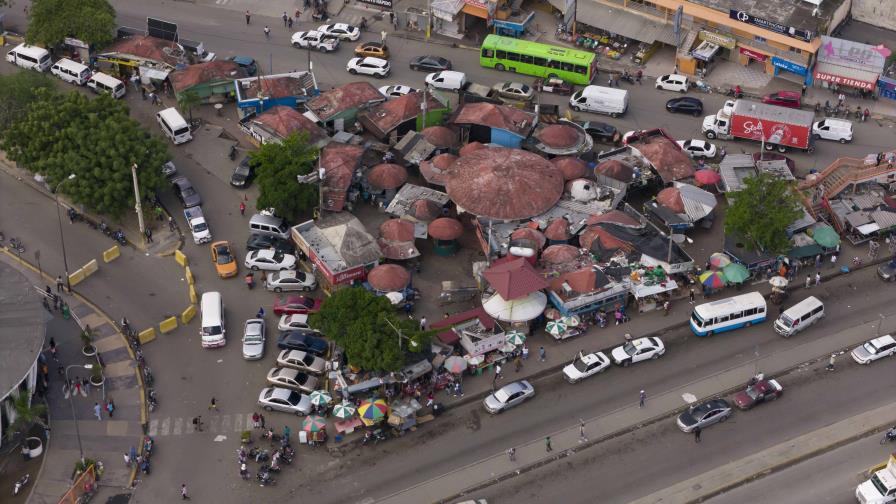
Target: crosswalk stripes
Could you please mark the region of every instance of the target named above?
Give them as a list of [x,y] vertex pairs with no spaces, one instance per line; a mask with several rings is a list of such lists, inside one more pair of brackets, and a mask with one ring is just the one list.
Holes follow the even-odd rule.
[[[223,434],[241,432],[245,430],[252,430],[252,414],[238,413],[240,414],[217,414],[203,417],[204,432],[219,433]],[[191,435],[197,432],[192,422],[192,417],[164,417],[150,420],[147,431],[149,436],[172,436]]]
[[183,424],[184,422],[182,417],[178,417],[174,419],[174,425],[172,433],[174,435],[181,435],[182,431]]

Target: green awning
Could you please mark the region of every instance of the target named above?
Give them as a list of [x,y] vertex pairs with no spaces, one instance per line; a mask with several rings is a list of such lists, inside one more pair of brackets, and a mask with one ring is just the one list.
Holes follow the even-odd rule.
[[793,258],[797,259],[801,259],[809,257],[813,257],[824,252],[823,248],[815,243],[811,245],[801,246],[792,248],[787,254],[787,256]]

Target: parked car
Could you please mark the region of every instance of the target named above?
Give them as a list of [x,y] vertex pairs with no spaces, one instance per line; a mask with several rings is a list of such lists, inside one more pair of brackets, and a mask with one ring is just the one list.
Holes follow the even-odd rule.
[[797,91],[779,91],[764,96],[762,99],[762,103],[791,108],[801,108],[801,93]]
[[177,169],[175,164],[171,161],[168,161],[162,165],[161,171],[162,175],[167,179],[171,179],[177,175]]
[[416,89],[409,86],[403,85],[392,85],[388,86],[383,86],[378,89],[380,93],[384,95],[388,99],[397,98],[413,92],[418,91]]
[[713,399],[692,407],[680,414],[677,420],[678,427],[684,432],[689,433],[698,427],[703,429],[713,424],[726,421],[733,413],[733,410],[728,402],[723,399]]
[[576,383],[583,379],[605,371],[611,364],[611,362],[604,352],[597,352],[584,354],[581,350],[572,363],[563,368],[563,374],[565,379],[570,383]]
[[717,149],[715,145],[703,140],[697,139],[692,139],[684,141],[677,141],[677,145],[692,158],[699,158],[710,159],[715,157],[717,153]]
[[435,72],[452,69],[452,65],[451,61],[441,56],[425,55],[413,57],[409,64],[411,70],[429,72]]
[[851,354],[854,360],[860,364],[868,364],[879,359],[896,354],[896,340],[890,335],[885,335],[871,340],[852,350]]
[[596,141],[618,145],[621,141],[621,136],[616,127],[606,123],[595,121],[587,121],[581,124],[582,128]]
[[387,46],[382,42],[371,41],[362,43],[357,46],[354,51],[354,54],[359,57],[373,57],[383,59],[389,59],[390,54]]
[[309,292],[313,290],[317,287],[317,282],[314,276],[308,273],[291,270],[287,271],[268,272],[264,282],[267,289],[274,292],[293,291],[302,291]]
[[676,113],[689,114],[699,118],[703,113],[703,102],[695,97],[683,97],[670,99],[666,104],[666,110],[672,113]]
[[230,180],[230,184],[235,187],[244,188],[248,187],[255,175],[255,163],[250,162],[250,156],[246,155],[240,162],[235,169]]
[[257,250],[248,253],[244,262],[245,266],[255,271],[261,270],[270,271],[278,271],[295,269],[297,261],[295,255],[281,253],[274,250]]
[[275,315],[280,316],[286,314],[306,314],[315,313],[319,310],[322,303],[321,300],[299,295],[292,295],[278,299],[275,303],[273,308]]
[[660,339],[656,337],[644,337],[635,339],[613,349],[611,353],[613,359],[616,364],[624,367],[628,365],[650,359],[655,359],[664,354],[665,350],[664,345]]
[[246,244],[246,248],[248,252],[259,250],[263,250],[272,249],[280,253],[293,255],[295,251],[293,243],[288,240],[270,235],[260,234],[251,234],[248,239]]
[[277,343],[278,348],[283,349],[304,351],[318,356],[323,357],[327,354],[329,347],[328,342],[321,337],[321,333],[308,329],[300,329],[283,332],[279,335]]
[[246,320],[244,327],[244,333],[242,341],[243,345],[242,350],[243,358],[247,360],[255,360],[260,359],[264,356],[265,346],[265,339],[266,333],[264,320],[259,318]]
[[277,365],[283,367],[289,367],[317,374],[322,374],[325,369],[325,361],[321,358],[307,352],[296,350],[282,350],[279,354],[276,361]]
[[532,385],[526,380],[522,380],[507,384],[488,396],[483,400],[483,404],[487,412],[491,414],[496,414],[502,412],[519,404],[535,395],[535,391]]
[[309,396],[289,389],[277,387],[270,387],[263,389],[260,393],[258,401],[258,405],[268,411],[279,411],[299,415],[301,416],[310,414],[312,405]]
[[885,281],[889,282],[896,281],[896,260],[891,260],[889,263],[883,264],[877,268],[877,273],[880,278]]
[[493,92],[497,97],[507,99],[521,101],[528,101],[532,99],[534,95],[534,91],[532,87],[518,82],[504,82],[493,85]]
[[227,58],[227,60],[232,61],[242,68],[246,70],[248,76],[255,76],[257,72],[257,66],[256,62],[253,57],[245,56],[232,56]]
[[293,34],[291,38],[291,44],[297,48],[307,48],[316,49],[325,52],[331,52],[338,49],[340,42],[339,38],[317,31],[301,31]]
[[459,91],[463,89],[468,85],[465,73],[456,71],[446,71],[448,70],[427,74],[424,80],[426,84],[436,89],[441,89],[449,91]]
[[678,74],[668,74],[660,76],[656,79],[655,85],[656,89],[681,92],[682,93],[687,92],[690,86],[689,80],[686,76]]
[[318,382],[318,378],[293,368],[284,367],[271,368],[267,375],[267,382],[274,386],[310,393],[317,389]]
[[781,396],[783,388],[777,380],[771,379],[766,380],[762,379],[755,383],[746,387],[746,389],[736,394],[733,398],[735,405],[742,410],[747,410],[760,403],[774,400]]
[[358,27],[344,23],[336,23],[334,24],[322,25],[316,29],[318,31],[336,37],[343,40],[357,41],[360,37],[360,30]]
[[360,74],[373,76],[377,78],[384,78],[388,76],[391,70],[388,60],[371,57],[365,57],[363,58],[357,57],[350,59],[345,69],[352,75]]
[[220,278],[229,278],[237,275],[238,271],[238,265],[231,249],[229,242],[225,241],[219,241],[211,244],[210,246],[212,263],[213,261],[217,273]]
[[185,208],[188,208],[201,205],[201,199],[199,195],[193,187],[190,181],[184,176],[179,176],[171,180],[171,181],[175,194]]
[[278,331],[287,331],[297,329],[306,329],[310,328],[308,324],[308,314],[287,314],[281,316],[278,323]]

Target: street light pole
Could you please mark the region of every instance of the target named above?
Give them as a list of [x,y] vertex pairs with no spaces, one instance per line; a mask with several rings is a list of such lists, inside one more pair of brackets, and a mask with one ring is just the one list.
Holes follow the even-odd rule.
[[132,178],[135,197],[135,209],[137,214],[140,233],[141,235],[141,243],[146,244],[146,238],[145,227],[142,210],[141,200],[139,190],[137,174],[137,165],[135,162],[131,167]]
[[63,228],[61,218],[60,204],[59,203],[58,192],[61,185],[67,181],[75,179],[76,175],[73,173],[66,178],[59,182],[56,186],[54,192],[55,201],[57,212],[59,230],[61,246],[64,264],[66,287],[69,293],[71,293],[71,285],[69,275],[69,270],[67,262],[67,258],[64,240]]
[[[74,407],[73,400],[74,391],[70,390],[69,400],[74,421],[80,456],[81,463],[84,464],[84,453],[80,436],[78,419],[77,418]],[[85,369],[89,370],[93,368],[93,364],[85,364],[81,365],[77,364],[66,366],[65,371],[66,384],[69,381],[68,374],[69,369],[73,367],[82,367]]]

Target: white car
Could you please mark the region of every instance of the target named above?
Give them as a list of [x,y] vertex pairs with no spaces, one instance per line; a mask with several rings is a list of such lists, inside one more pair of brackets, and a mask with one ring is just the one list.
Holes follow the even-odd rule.
[[687,92],[690,86],[688,79],[686,76],[678,74],[668,74],[660,76],[656,80],[655,87],[662,90],[675,91],[683,93]]
[[384,95],[387,99],[398,98],[418,90],[409,86],[403,85],[393,85],[391,86],[383,86],[378,89],[380,93]]
[[323,52],[329,52],[337,50],[341,41],[337,38],[318,31],[301,31],[293,34],[291,38],[292,45],[297,48],[310,48],[317,49]]
[[250,319],[245,322],[244,329],[244,335],[242,340],[243,344],[242,350],[243,358],[247,360],[255,360],[263,358],[265,347],[265,321],[262,319]]
[[360,37],[361,33],[359,28],[345,23],[334,23],[336,24],[322,25],[316,29],[318,31],[333,36],[343,40],[357,41]]
[[625,367],[631,364],[651,359],[655,359],[664,354],[665,350],[664,345],[660,339],[655,337],[646,337],[633,340],[626,343],[613,349],[611,353],[613,359],[616,364]]
[[325,360],[303,351],[297,350],[282,350],[279,355],[276,362],[278,366],[285,367],[289,367],[317,374],[322,374],[325,368]]
[[389,75],[391,70],[389,62],[383,59],[372,57],[357,57],[349,60],[345,69],[352,75],[360,74],[373,76],[377,78],[383,78]]
[[896,354],[896,340],[890,335],[885,335],[871,340],[852,350],[851,355],[856,362],[860,364],[869,364],[874,361],[882,358]]
[[317,283],[316,279],[312,274],[290,270],[285,271],[268,272],[264,282],[267,290],[275,292],[292,291],[302,291],[309,292],[313,290],[317,287]]
[[574,361],[563,368],[563,374],[565,379],[570,383],[575,383],[581,380],[604,371],[611,365],[611,361],[604,352],[598,352],[586,354],[579,352]]
[[689,140],[676,142],[691,158],[701,158],[710,159],[715,157],[717,153],[717,149],[715,145],[700,139],[693,139]]
[[316,390],[319,381],[318,377],[303,372],[294,368],[277,367],[271,369],[267,375],[267,380],[272,386],[287,388],[303,392],[310,393]]
[[274,250],[257,250],[248,253],[244,262],[244,266],[253,270],[278,271],[295,269],[296,265],[296,258],[294,255],[281,253]]
[[309,329],[308,320],[308,314],[286,314],[282,315],[278,323],[278,331],[287,331],[299,329]]
[[312,404],[309,396],[290,389],[276,387],[270,387],[262,390],[259,395],[258,404],[269,412],[274,410],[299,415],[299,416],[308,415],[311,411]]

